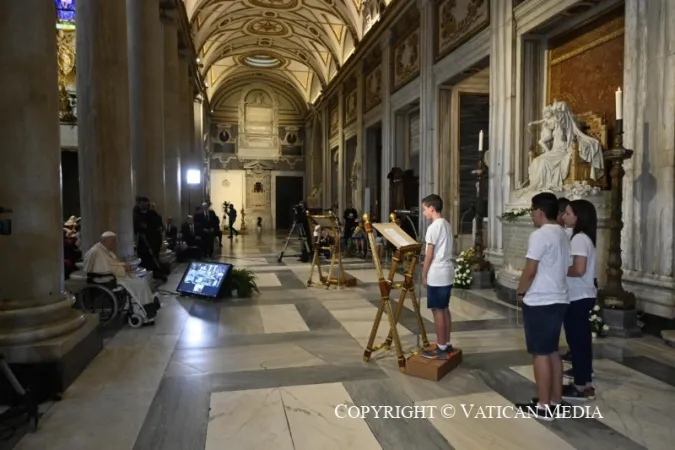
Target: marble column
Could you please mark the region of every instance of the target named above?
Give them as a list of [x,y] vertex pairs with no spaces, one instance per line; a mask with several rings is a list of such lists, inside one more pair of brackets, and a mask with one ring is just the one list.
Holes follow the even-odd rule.
[[164,47],[163,52],[164,81],[163,86],[164,91],[163,108],[164,130],[165,186],[165,217],[173,217],[176,224],[183,222],[185,216],[181,208],[181,191],[182,185],[181,166],[179,146],[179,105],[179,88],[178,77],[179,69],[178,52],[177,25],[174,12],[162,9],[162,14]]
[[356,191],[356,196],[357,203],[352,206],[361,214],[363,213],[364,203],[364,182],[366,161],[364,148],[365,142],[365,133],[363,116],[365,91],[365,81],[364,66],[363,59],[357,63],[356,117],[356,145],[355,158],[360,167],[356,175],[356,186],[353,187]]
[[673,276],[675,249],[675,208],[674,183],[675,173],[675,86],[672,81],[675,74],[675,54],[673,50],[675,30],[670,21],[675,14],[675,0],[627,0],[625,4],[624,97],[623,109],[624,125],[624,146],[635,151],[632,158],[625,163],[624,191],[622,208],[624,224],[622,247],[624,282],[627,288],[635,293],[640,301],[640,309],[647,313],[675,319],[675,301],[672,294],[675,284]]
[[344,85],[340,85],[338,89],[338,155],[338,174],[339,174],[337,182],[338,192],[338,213],[341,215],[346,208],[346,186],[348,186],[347,180],[348,174],[345,165],[345,154],[344,131],[344,110],[345,98]]
[[[438,155],[433,146],[433,137],[436,132],[437,100],[433,69],[434,59],[434,23],[435,1],[431,0],[417,0],[420,11],[420,116],[419,131],[420,135],[419,164],[419,205],[423,198],[433,193],[443,195],[438,190],[437,176],[437,167]],[[420,213],[419,224],[419,236],[425,236],[428,222]]]
[[330,132],[330,112],[328,106],[328,101],[321,108],[321,127],[322,149],[321,147],[323,166],[323,173],[322,177],[323,181],[322,194],[321,196],[322,200],[322,208],[330,207],[331,201],[331,182],[331,165]]
[[134,173],[134,188],[135,194],[149,197],[156,205],[159,213],[166,216],[165,193],[165,164],[163,124],[163,83],[164,79],[162,25],[160,19],[160,0],[127,0],[127,31],[129,58],[130,122],[131,147]]
[[124,2],[86,1],[77,3],[76,12],[78,23],[76,31],[77,45],[77,78],[80,197],[82,224],[82,247],[85,251],[97,242],[103,232],[110,230],[118,234],[117,255],[122,258],[134,256],[134,237],[132,221],[134,198],[132,187],[132,157],[130,143],[129,92],[126,9]]
[[512,127],[514,119],[514,56],[515,52],[514,29],[515,24],[511,2],[493,1],[490,5],[491,37],[490,60],[490,127],[488,147],[490,151],[489,158],[488,232],[489,252],[491,257],[499,258],[503,254],[502,225],[499,219],[509,199],[512,187],[511,178],[511,165],[513,149]]
[[380,44],[382,52],[382,75],[381,86],[382,98],[381,102],[382,118],[382,137],[381,180],[380,219],[387,222],[389,215],[390,197],[389,181],[386,176],[392,168],[394,154],[392,142],[392,127],[393,118],[390,100],[391,92],[392,66],[391,61],[391,50],[392,34],[390,30],[386,30],[383,34],[381,38]]
[[[204,155],[204,142],[203,138],[204,132],[204,122],[203,105],[200,97],[196,97],[192,102],[193,108],[193,113],[192,117],[193,121],[192,132],[192,158],[195,168],[200,171],[200,184],[194,187],[198,193],[200,199],[206,200],[207,194],[205,190]],[[196,92],[195,85],[191,82],[191,100]]]
[[[4,91],[0,99],[0,156],[3,162],[0,166],[0,207],[13,209],[13,214],[0,213],[0,219],[12,219],[12,235],[0,237],[0,350],[10,363],[39,363],[59,360],[98,326],[98,318],[86,316],[72,308],[72,301],[64,292],[60,156],[56,46],[54,25],[55,7],[53,2],[9,2],[3,9],[3,25],[0,29],[0,53],[8,63],[0,64],[0,81]],[[100,337],[95,352],[101,349]]]
[[193,214],[196,207],[198,205],[195,187],[187,183],[187,171],[194,168],[191,159],[192,139],[190,130],[192,121],[192,104],[190,97],[188,58],[187,52],[181,50],[179,54],[178,77],[178,124],[177,128],[178,134],[179,152],[181,164],[181,184],[183,188],[181,191],[181,201],[183,216]]

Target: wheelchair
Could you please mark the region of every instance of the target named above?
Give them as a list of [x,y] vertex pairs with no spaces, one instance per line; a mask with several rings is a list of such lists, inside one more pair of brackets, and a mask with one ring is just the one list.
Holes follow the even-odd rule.
[[132,297],[123,286],[119,285],[116,278],[111,273],[87,273],[86,278],[87,285],[79,291],[77,295],[79,305],[82,310],[99,316],[101,325],[104,327],[109,324],[121,314],[125,315],[128,325],[133,328],[139,328],[146,324],[153,324],[161,304],[156,296],[153,302],[142,306],[139,301]]

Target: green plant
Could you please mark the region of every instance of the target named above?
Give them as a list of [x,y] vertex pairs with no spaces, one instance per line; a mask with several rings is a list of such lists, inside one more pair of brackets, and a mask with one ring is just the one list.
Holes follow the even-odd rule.
[[471,267],[475,254],[474,248],[470,246],[470,248],[460,253],[460,254],[456,261],[457,263],[454,270],[454,278],[453,287],[464,289],[470,288],[472,281],[472,272]]
[[237,291],[238,298],[250,298],[254,293],[260,293],[256,281],[257,275],[252,271],[247,269],[232,269],[231,278],[232,289]]
[[527,216],[530,212],[532,208],[523,208],[517,209],[507,211],[501,215],[501,219],[508,222],[512,222],[516,220],[520,217]]

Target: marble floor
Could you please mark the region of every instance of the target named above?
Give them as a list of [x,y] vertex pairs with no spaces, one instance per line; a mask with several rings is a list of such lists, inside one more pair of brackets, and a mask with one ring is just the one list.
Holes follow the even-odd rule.
[[[171,295],[185,268],[178,268],[164,287],[163,306],[155,326],[136,330],[123,327],[107,335],[104,349],[57,403],[41,405],[44,413],[38,432],[16,431],[9,440],[0,440],[0,450],[87,449],[121,450],[246,449],[498,449],[671,449],[675,438],[675,421],[670,410],[675,401],[675,351],[651,336],[633,340],[602,339],[595,342],[597,399],[592,403],[603,417],[558,420],[548,425],[532,419],[498,418],[467,412],[502,407],[531,398],[534,393],[533,377],[517,310],[498,301],[491,291],[455,291],[452,301],[453,343],[465,351],[462,365],[438,383],[414,378],[399,372],[393,351],[377,351],[368,364],[362,358],[379,300],[373,265],[361,259],[345,259],[346,270],[359,280],[357,287],[339,290],[305,286],[310,266],[290,257],[276,260],[285,241],[280,237],[245,236],[223,248],[217,259],[257,271],[260,294],[252,299],[231,299],[215,302]],[[346,408],[383,406],[415,408],[419,416],[382,417],[372,413],[352,418],[337,417],[336,407]],[[406,299],[398,329],[405,351],[413,351],[419,337],[412,304]],[[421,289],[423,322],[430,341],[435,342],[433,323]],[[388,332],[384,322],[378,331],[376,343],[383,341]],[[450,404],[458,411],[451,419],[440,412]]]

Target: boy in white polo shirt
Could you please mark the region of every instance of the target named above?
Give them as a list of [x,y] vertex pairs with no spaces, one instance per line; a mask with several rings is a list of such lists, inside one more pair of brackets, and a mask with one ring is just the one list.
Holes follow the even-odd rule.
[[555,407],[562,403],[562,362],[558,352],[561,329],[569,301],[567,278],[567,273],[572,261],[571,256],[569,239],[563,228],[557,223],[558,213],[558,200],[553,193],[541,193],[533,196],[531,211],[532,220],[537,229],[530,235],[525,264],[517,290],[518,301],[523,303],[522,309],[527,350],[533,357],[533,363],[538,395],[531,403],[516,405],[532,417],[547,421],[554,420]]

